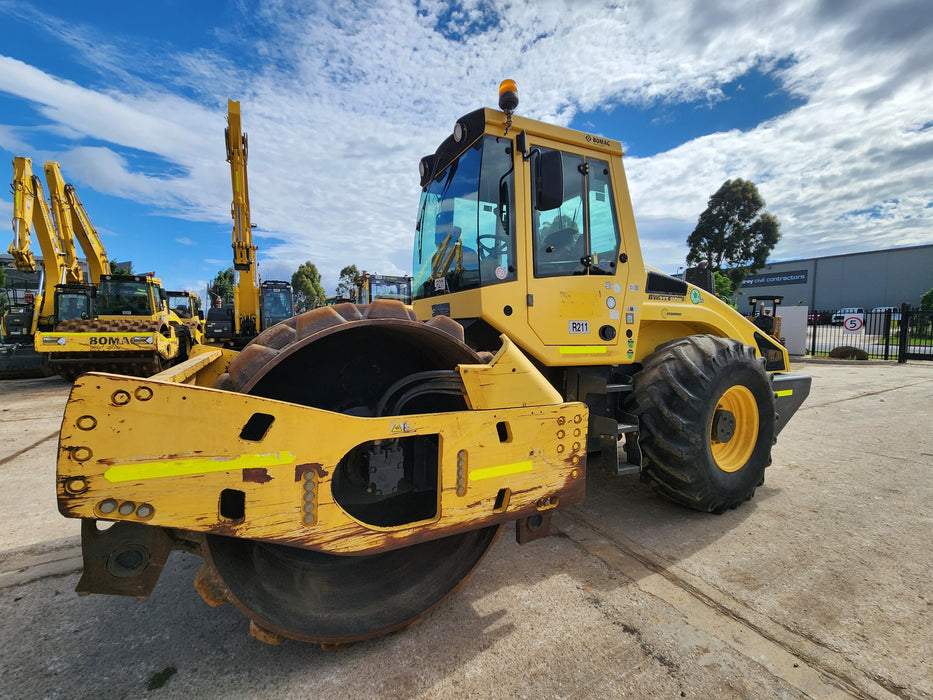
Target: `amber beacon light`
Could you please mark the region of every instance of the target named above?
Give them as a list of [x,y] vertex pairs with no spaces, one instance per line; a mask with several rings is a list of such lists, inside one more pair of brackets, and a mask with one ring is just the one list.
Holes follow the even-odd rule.
[[510,79],[506,79],[501,82],[499,88],[499,107],[505,112],[510,114],[516,109],[519,103],[517,88],[515,81]]

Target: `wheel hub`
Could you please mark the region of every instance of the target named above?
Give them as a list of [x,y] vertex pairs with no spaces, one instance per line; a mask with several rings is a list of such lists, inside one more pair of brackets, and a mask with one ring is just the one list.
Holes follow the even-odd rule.
[[736,420],[734,414],[730,411],[723,409],[716,409],[713,421],[713,436],[716,441],[720,443],[726,443],[730,441],[735,434],[736,424]]
[[740,470],[751,456],[758,438],[759,414],[756,400],[752,392],[745,386],[737,384],[729,387],[719,399],[710,424],[710,448],[715,463],[722,471],[730,473]]

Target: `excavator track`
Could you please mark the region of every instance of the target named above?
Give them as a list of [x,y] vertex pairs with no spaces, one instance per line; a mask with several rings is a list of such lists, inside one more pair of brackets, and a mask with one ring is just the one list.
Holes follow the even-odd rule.
[[[269,644],[294,639],[333,648],[406,628],[467,583],[478,563],[498,538],[500,524],[377,554],[358,556],[335,555],[253,540],[208,534],[200,540],[204,562],[195,586],[209,605],[232,603],[251,620],[251,635]],[[380,300],[368,305],[343,304],[320,308],[283,322],[261,334],[241,352],[214,384],[215,388],[266,397],[363,417],[394,412],[382,409],[384,394],[400,380],[419,373],[453,369],[457,364],[487,361],[463,343],[463,327],[443,316],[423,324],[400,302]],[[396,408],[398,414],[464,410],[462,396],[427,392]],[[367,502],[367,518],[391,517],[392,509],[399,509],[398,498],[372,499],[361,482],[358,498]],[[348,484],[353,485],[352,465],[346,465]],[[403,508],[418,504],[412,499]]]

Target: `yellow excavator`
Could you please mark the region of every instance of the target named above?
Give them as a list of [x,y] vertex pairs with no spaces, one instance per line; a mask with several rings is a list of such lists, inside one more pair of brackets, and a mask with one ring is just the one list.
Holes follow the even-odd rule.
[[[63,234],[54,211],[50,213],[40,178],[33,174],[31,158],[15,157],[13,161],[14,175],[11,185],[13,196],[13,240],[7,251],[13,256],[15,269],[28,274],[40,273],[39,288],[28,292],[22,299],[14,298],[7,313],[2,317],[2,344],[0,348],[0,378],[42,376],[47,370],[47,357],[34,351],[34,338],[37,331],[53,330],[55,323],[56,289],[58,285],[83,285],[83,272],[79,264],[73,237]],[[32,232],[38,240],[42,256],[41,268],[37,263],[32,248]]]
[[450,136],[420,163],[422,193],[413,254],[413,306],[390,300],[320,307],[267,329],[241,352],[198,347],[187,362],[147,380],[98,373],[77,380],[62,420],[56,489],[61,514],[82,519],[84,570],[78,592],[147,596],[173,548],[204,557],[194,585],[210,605],[233,604],[249,618],[252,635],[273,644],[291,638],[336,647],[404,628],[464,585],[505,524],[514,522],[519,543],[547,536],[553,511],[582,502],[588,465],[637,472],[663,495],[691,508],[719,513],[744,503],[764,480],[773,442],[809,392],[810,377],[790,374],[787,350],[708,291],[644,266],[618,141],[517,116],[516,85],[508,80],[500,87],[499,109],[480,109],[458,119]]
[[228,100],[228,126],[225,131],[227,160],[230,165],[233,196],[231,207],[231,213],[234,223],[232,234],[233,242],[235,280],[233,304],[209,309],[206,324],[206,338],[233,347],[241,348],[261,332],[294,315],[294,303],[291,285],[283,281],[260,281],[256,257],[257,246],[253,243],[247,178],[248,136],[242,130],[240,102]]

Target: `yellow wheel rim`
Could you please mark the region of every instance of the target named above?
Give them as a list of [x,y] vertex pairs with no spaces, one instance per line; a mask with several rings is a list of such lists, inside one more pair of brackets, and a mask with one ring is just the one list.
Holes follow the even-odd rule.
[[[725,391],[719,400],[710,425],[711,451],[715,463],[722,471],[730,473],[736,472],[744,466],[753,452],[758,436],[759,416],[757,403],[753,394],[746,386],[734,385]],[[728,426],[724,429],[719,426],[723,422]]]

